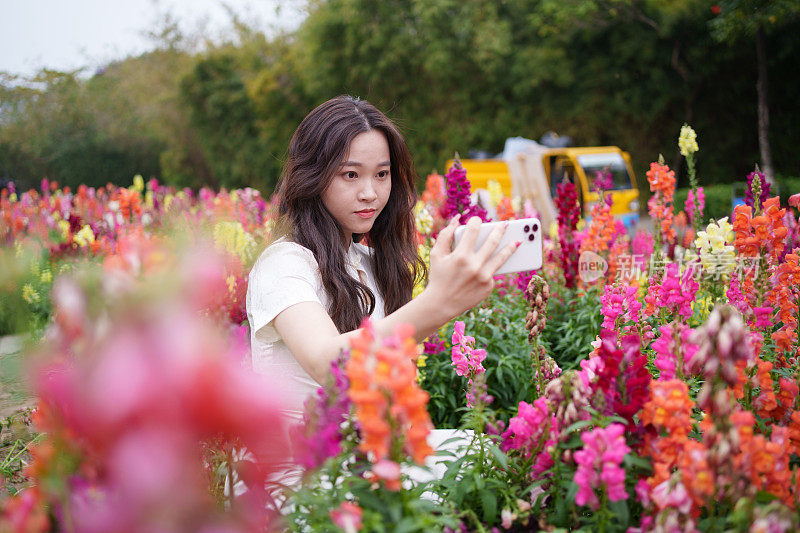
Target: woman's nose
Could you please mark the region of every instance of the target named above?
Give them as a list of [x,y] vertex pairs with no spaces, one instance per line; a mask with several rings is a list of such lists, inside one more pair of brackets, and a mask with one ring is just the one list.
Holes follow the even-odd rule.
[[371,180],[364,180],[364,185],[360,188],[359,193],[359,200],[366,201],[370,201],[374,200],[377,196],[376,190]]

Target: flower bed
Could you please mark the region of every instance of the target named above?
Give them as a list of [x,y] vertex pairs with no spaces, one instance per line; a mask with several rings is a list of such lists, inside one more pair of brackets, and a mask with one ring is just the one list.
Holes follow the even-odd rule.
[[[80,188],[76,193],[45,182],[40,191],[1,190],[2,258],[0,322],[7,332],[27,330],[45,338],[26,352],[39,402],[35,410],[3,423],[5,492],[0,530],[197,530],[214,527],[246,532],[270,526],[297,530],[456,531],[585,529],[606,531],[795,530],[800,526],[800,413],[798,409],[799,195],[790,196],[787,206],[770,195],[759,174],[749,176],[747,203],[724,218],[702,225],[705,196],[693,174],[689,212],[674,212],[674,173],[660,161],[647,172],[655,232],[630,234],[610,218],[608,202],[597,202],[590,225],[578,220],[574,186],[558,185],[558,222],[546,238],[543,270],[498,277],[492,296],[417,347],[406,327],[385,339],[376,338],[368,323],[308,407],[304,425],[291,430],[293,448],[303,468],[301,485],[277,498],[274,483],[289,455],[278,417],[280,383],[265,385],[246,370],[247,344],[243,298],[247,272],[270,231],[269,204],[253,190],[181,192],[138,178],[131,187]],[[530,205],[494,193],[488,206],[469,203],[467,175],[457,166],[445,176],[430,175],[416,211],[421,255],[425,257],[445,218],[457,213],[499,219],[534,215]],[[425,476],[418,470],[434,451],[429,440],[433,428],[462,430],[452,442],[439,443],[438,474]],[[592,253],[608,266],[599,280],[582,270],[581,253]],[[697,140],[684,131],[679,145],[686,158],[695,156]],[[233,480],[241,480],[249,489],[237,498]]]

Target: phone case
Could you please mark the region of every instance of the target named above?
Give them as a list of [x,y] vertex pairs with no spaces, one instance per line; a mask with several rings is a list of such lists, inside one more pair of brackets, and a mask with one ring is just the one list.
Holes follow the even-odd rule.
[[[509,243],[521,240],[521,245],[495,274],[501,274],[540,269],[543,263],[543,243],[542,236],[543,228],[537,217],[508,221],[508,227],[496,250],[500,250]],[[504,222],[488,222],[481,225],[474,249],[479,249],[486,240],[494,227]],[[463,236],[466,226],[462,225],[456,228],[454,236],[454,247],[457,246]]]

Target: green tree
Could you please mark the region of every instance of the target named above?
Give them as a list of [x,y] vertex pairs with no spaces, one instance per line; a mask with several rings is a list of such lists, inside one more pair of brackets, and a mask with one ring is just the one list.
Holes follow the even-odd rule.
[[755,40],[757,64],[758,126],[758,137],[762,167],[769,182],[774,183],[774,171],[771,146],[769,139],[768,68],[768,56],[766,40],[766,34],[800,17],[800,4],[795,0],[722,0],[717,7],[718,15],[710,24],[712,34],[718,41],[731,43],[740,39]]

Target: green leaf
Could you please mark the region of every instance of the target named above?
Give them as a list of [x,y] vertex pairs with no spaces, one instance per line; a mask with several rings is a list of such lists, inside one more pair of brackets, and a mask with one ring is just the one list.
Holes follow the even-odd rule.
[[592,420],[582,420],[572,424],[566,429],[566,433],[571,433],[584,428],[588,427],[592,425]]
[[495,522],[497,513],[497,503],[494,495],[488,490],[483,489],[479,493],[483,510],[483,518],[486,523],[491,524]]
[[615,516],[615,518],[619,521],[623,528],[628,526],[630,516],[628,506],[626,500],[619,500],[621,501],[609,502],[609,508]]
[[507,455],[500,450],[497,446],[491,445],[488,449],[503,469],[508,469],[508,459]]

